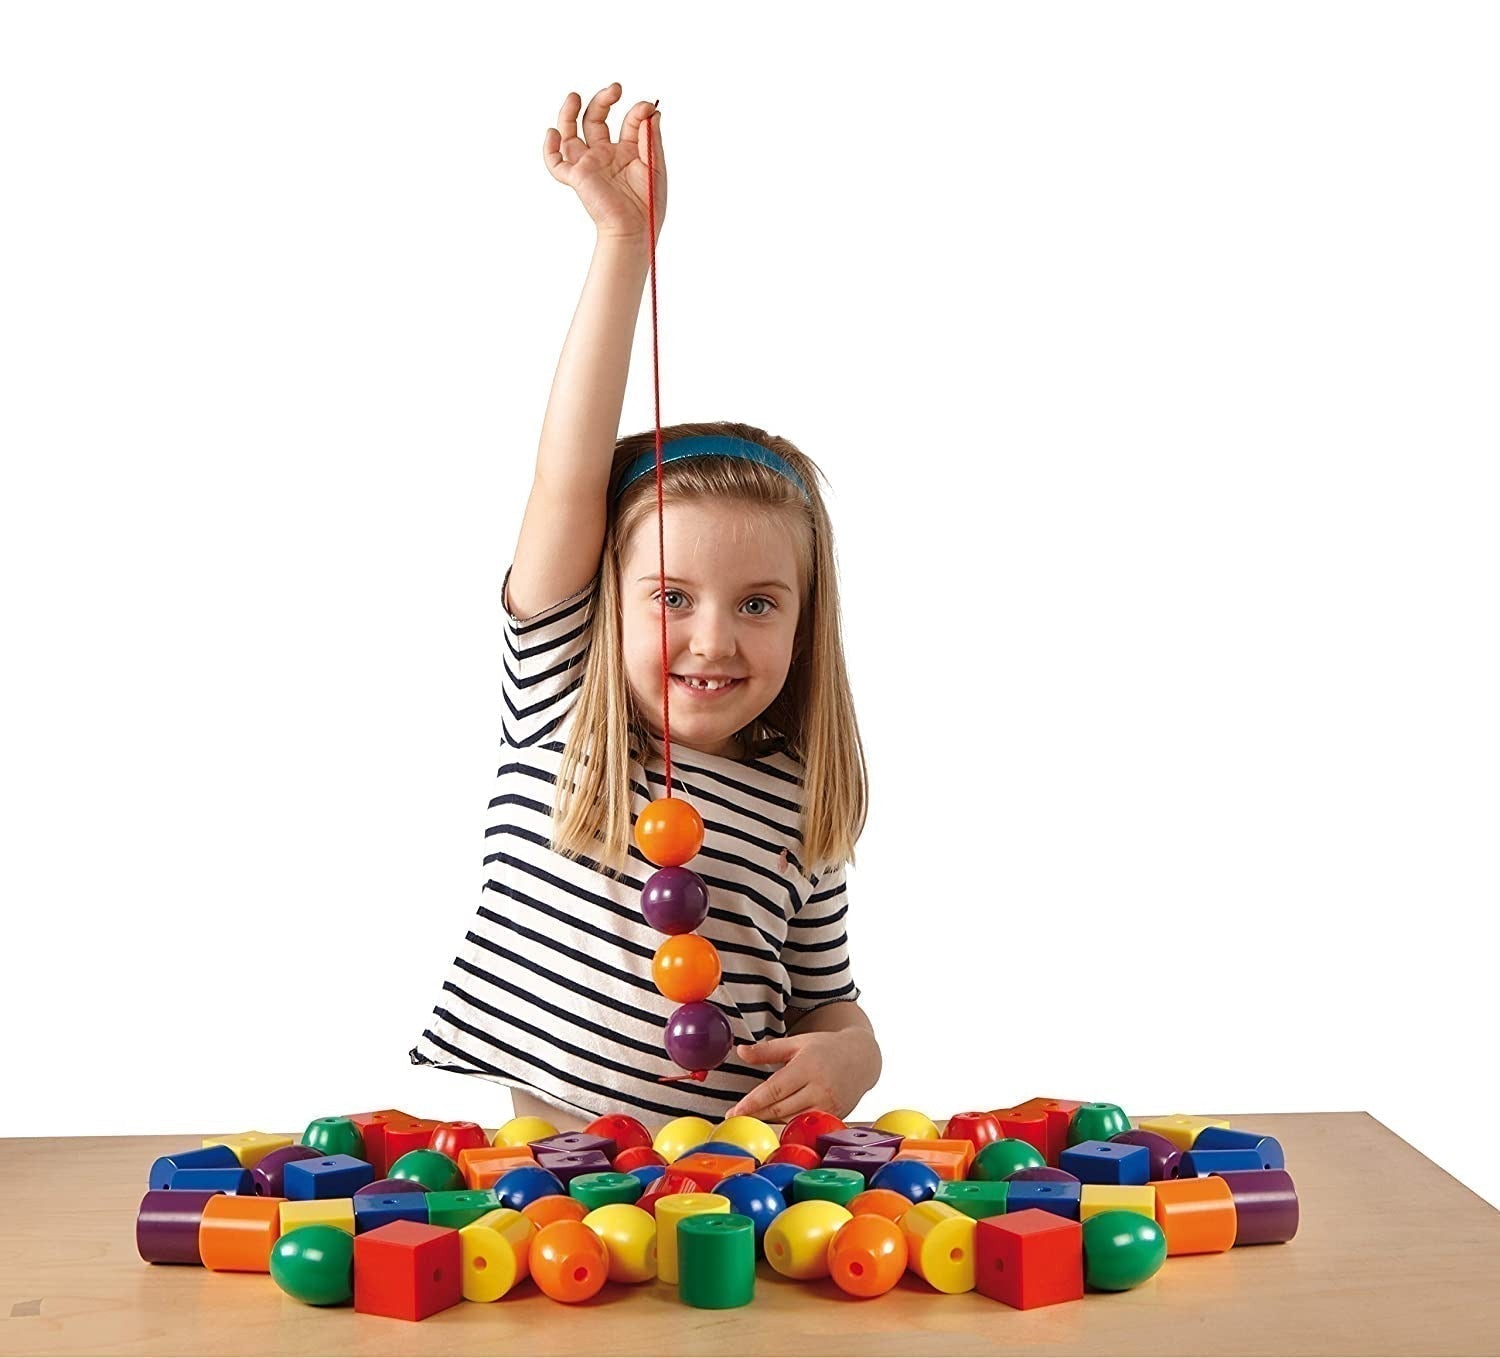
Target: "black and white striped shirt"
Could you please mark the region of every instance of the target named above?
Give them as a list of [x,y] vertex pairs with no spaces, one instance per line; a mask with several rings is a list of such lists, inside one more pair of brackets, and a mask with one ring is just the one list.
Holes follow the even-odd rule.
[[[657,991],[651,973],[652,956],[665,938],[645,923],[638,900],[654,868],[631,842],[627,870],[617,879],[551,850],[553,791],[590,646],[594,586],[590,586],[522,623],[503,609],[505,641],[501,761],[492,800],[481,901],[410,1060],[518,1087],[587,1116],[626,1110],[651,1123],[690,1113],[716,1120],[772,1070],[728,1059],[701,1082],[660,1083],[658,1076],[683,1074],[663,1048],[664,1023],[676,1006]],[[699,930],[720,952],[724,977],[709,999],[725,1013],[738,1043],[784,1035],[786,1008],[807,1009],[860,996],[849,965],[844,865],[810,875],[799,859],[802,764],[783,750],[740,762],[673,745],[673,791],[695,806],[705,822],[704,846],[689,864],[709,888],[709,915]],[[663,764],[654,754],[647,764],[632,763],[632,818],[666,791]]]

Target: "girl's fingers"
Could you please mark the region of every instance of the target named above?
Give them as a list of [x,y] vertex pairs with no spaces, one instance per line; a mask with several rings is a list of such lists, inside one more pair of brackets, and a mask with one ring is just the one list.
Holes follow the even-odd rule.
[[607,120],[608,110],[618,97],[615,92],[618,82],[613,82],[592,98],[583,116],[583,133],[587,146],[591,149],[600,149],[608,146],[610,141]]
[[562,160],[570,165],[586,148],[578,134],[577,117],[582,98],[575,92],[570,92],[565,99],[559,114],[557,128],[560,138],[560,151]]
[[[641,129],[642,123],[648,120],[654,111],[653,103],[641,100],[626,113],[618,143],[623,147],[630,147],[635,149],[640,159],[644,162],[647,154],[645,136]],[[658,146],[658,164],[660,159]]]
[[802,1089],[802,1079],[787,1067],[783,1067],[745,1096],[727,1116],[742,1115],[753,1116],[768,1120],[777,1120],[772,1114],[784,1102],[794,1097]]

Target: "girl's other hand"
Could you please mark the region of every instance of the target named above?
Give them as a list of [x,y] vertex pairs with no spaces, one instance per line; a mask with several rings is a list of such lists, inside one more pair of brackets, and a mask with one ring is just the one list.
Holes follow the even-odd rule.
[[802,1111],[817,1109],[845,1118],[879,1075],[880,1056],[873,1034],[865,1028],[850,1028],[834,1032],[815,1031],[736,1046],[737,1055],[749,1064],[782,1066],[726,1112],[725,1116],[752,1115],[765,1121],[783,1123]]
[[583,115],[583,138],[578,135],[577,121],[581,100],[577,92],[569,92],[562,106],[556,128],[548,128],[544,141],[544,160],[553,178],[575,190],[602,236],[645,240],[649,233],[647,138],[654,135],[656,231],[659,238],[666,210],[666,171],[661,139],[653,104],[643,101],[632,106],[625,116],[618,142],[611,142],[606,118],[609,108],[620,98],[620,82],[614,82],[593,97]]

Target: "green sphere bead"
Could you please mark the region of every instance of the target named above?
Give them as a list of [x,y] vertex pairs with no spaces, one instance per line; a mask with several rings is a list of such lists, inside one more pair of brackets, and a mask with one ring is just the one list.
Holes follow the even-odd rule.
[[1160,1269],[1167,1256],[1167,1241],[1159,1225],[1144,1214],[1126,1210],[1109,1210],[1097,1214],[1082,1223],[1086,1283],[1097,1289],[1111,1291],[1127,1290],[1147,1281]]
[[826,1200],[845,1206],[866,1189],[865,1177],[857,1171],[837,1168],[819,1168],[803,1171],[794,1176],[790,1184],[790,1199],[793,1203],[811,1200]]
[[351,1301],[353,1294],[353,1236],[340,1228],[324,1224],[312,1224],[296,1228],[279,1238],[271,1249],[269,1268],[272,1279],[288,1295],[306,1304],[320,1306],[338,1305]]
[[358,1125],[346,1117],[322,1117],[309,1123],[301,1138],[301,1144],[327,1156],[343,1154],[358,1159],[364,1159],[363,1135]]
[[1004,1138],[987,1144],[978,1151],[968,1171],[968,1178],[983,1181],[1004,1180],[1020,1169],[1045,1166],[1045,1159],[1031,1143],[1015,1138]]
[[418,1183],[429,1193],[447,1192],[458,1189],[462,1184],[462,1176],[456,1163],[442,1152],[430,1149],[416,1149],[403,1155],[389,1168],[387,1177],[408,1180]]
[[603,1206],[615,1204],[634,1204],[644,1192],[646,1186],[633,1174],[605,1171],[575,1176],[568,1185],[568,1195],[580,1202],[590,1211]]
[[1081,1104],[1070,1117],[1066,1142],[1068,1148],[1091,1140],[1107,1141],[1115,1135],[1131,1130],[1129,1119],[1119,1106],[1111,1103],[1095,1102]]

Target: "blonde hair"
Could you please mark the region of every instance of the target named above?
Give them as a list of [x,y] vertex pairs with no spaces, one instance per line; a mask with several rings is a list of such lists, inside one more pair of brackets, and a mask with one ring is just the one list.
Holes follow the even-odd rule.
[[[854,860],[854,847],[867,817],[868,778],[843,653],[832,529],[817,482],[822,473],[789,441],[740,422],[681,423],[662,430],[663,439],[719,433],[757,442],[781,455],[801,477],[809,498],[779,473],[753,462],[727,457],[693,457],[663,464],[663,502],[738,501],[753,511],[775,516],[793,527],[800,558],[803,597],[792,661],[781,692],[759,716],[737,733],[751,758],[779,745],[803,765],[802,868],[810,876]],[[553,849],[569,857],[590,861],[615,876],[626,867],[632,832],[631,760],[643,761],[652,739],[625,676],[618,569],[633,532],[656,513],[655,474],[642,477],[610,504],[592,614],[589,657],[557,778],[553,810]],[[653,431],[619,439],[613,457],[610,486],[627,463],[656,445]]]

